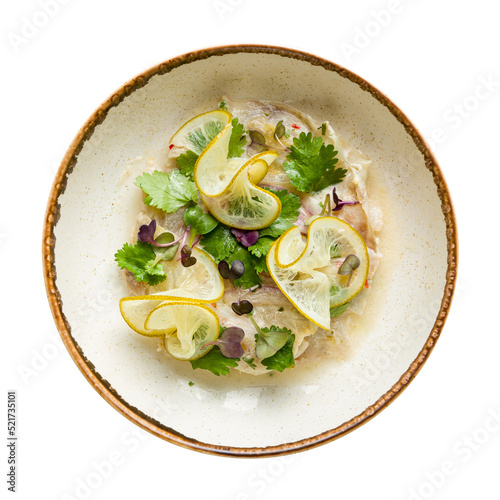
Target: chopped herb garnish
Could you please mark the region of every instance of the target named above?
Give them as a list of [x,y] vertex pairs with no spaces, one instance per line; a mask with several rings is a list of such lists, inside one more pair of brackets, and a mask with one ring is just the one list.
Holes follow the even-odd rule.
[[326,122],[323,122],[321,126],[317,128],[319,129],[317,130],[321,130],[321,134],[324,136],[326,134],[327,124]]

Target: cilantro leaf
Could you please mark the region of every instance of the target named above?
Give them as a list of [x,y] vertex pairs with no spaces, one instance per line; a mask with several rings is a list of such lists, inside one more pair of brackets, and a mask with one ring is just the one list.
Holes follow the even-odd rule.
[[344,313],[347,309],[350,303],[351,302],[348,302],[344,304],[339,306],[330,308],[330,316],[331,318],[339,316]]
[[155,207],[170,213],[174,212],[191,201],[197,201],[198,197],[198,192],[195,183],[176,169],[168,173],[161,172],[156,170],[152,174],[146,173],[136,178],[135,185],[139,187],[148,195],[143,202],[147,205]]
[[334,157],[338,154],[333,145],[326,146],[321,137],[313,137],[311,131],[306,135],[303,131],[299,137],[293,139],[293,144],[290,148],[290,152],[287,156],[287,160],[283,166],[292,184],[300,191],[306,192],[317,191],[325,188],[330,185],[340,182],[344,177],[347,171],[341,168],[334,168],[339,159]]
[[213,231],[203,236],[200,243],[204,250],[211,254],[217,262],[227,259],[236,249],[238,243],[235,236],[231,232],[230,228],[220,223]]
[[280,190],[276,190],[268,188],[266,190],[271,192],[279,198],[282,206],[281,211],[277,219],[269,226],[259,231],[259,236],[269,236],[277,238],[286,230],[293,226],[299,215],[299,210],[301,206],[299,197],[292,193],[288,193],[286,189]]
[[243,275],[239,278],[233,281],[233,285],[246,289],[259,285],[261,285],[262,281],[256,269],[256,260],[246,248],[239,244],[238,243],[236,250],[226,259],[229,264],[231,264],[236,260],[242,261],[245,269]]
[[267,270],[266,262],[264,254],[260,257],[252,254],[249,250],[240,244],[232,233],[231,228],[223,224],[219,223],[217,227],[209,233],[203,236],[200,243],[204,250],[211,254],[217,263],[225,259],[230,265],[236,260],[240,260],[243,264],[245,269],[242,277],[232,281],[235,286],[245,288],[251,288],[262,283],[259,273]]
[[192,180],[193,178],[194,168],[199,155],[188,149],[186,152],[177,157],[176,161],[180,171],[182,174],[188,177]]
[[126,243],[115,255],[115,260],[121,269],[126,269],[132,272],[138,282],[145,282],[153,286],[165,280],[166,276],[163,266],[159,263],[153,265],[155,260],[155,254],[150,244],[139,242],[135,245]]
[[243,125],[239,123],[238,118],[233,118],[232,123],[232,131],[229,143],[228,154],[227,158],[231,158],[240,157],[244,153],[244,149],[246,144],[246,138]]
[[255,370],[256,366],[254,362],[254,358],[248,358],[244,357],[242,358],[241,358],[244,362],[248,364],[253,370],[254,368]]
[[218,346],[214,346],[209,352],[202,357],[195,360],[190,361],[193,369],[205,369],[211,371],[215,376],[226,375],[230,373],[230,368],[238,366],[238,359],[234,359],[223,356]]
[[262,331],[273,331],[288,332],[289,336],[284,346],[275,353],[274,355],[264,359],[260,362],[269,370],[276,370],[282,372],[287,368],[291,368],[295,366],[293,351],[293,346],[295,338],[295,335],[285,328],[280,329],[279,327],[272,326],[271,329],[263,328]]
[[266,256],[274,240],[273,238],[265,237],[259,237],[256,243],[252,246],[248,247],[248,251],[253,255],[258,258]]

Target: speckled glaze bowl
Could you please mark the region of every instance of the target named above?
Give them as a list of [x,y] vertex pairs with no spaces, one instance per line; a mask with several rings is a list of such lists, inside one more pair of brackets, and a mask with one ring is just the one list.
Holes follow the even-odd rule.
[[[47,293],[57,327],[73,360],[98,393],[130,420],[160,438],[197,451],[234,456],[267,456],[296,452],[334,440],[373,418],[402,392],[423,366],[443,328],[455,285],[457,258],[456,224],[448,190],[436,160],[411,122],[389,99],[363,79],[340,66],[309,54],[283,48],[259,46],[228,46],[194,52],[164,62],[128,82],[100,106],[81,129],[68,150],[56,176],[48,204],[44,231],[43,254]],[[114,252],[133,237],[130,233],[140,197],[132,182],[149,161],[161,165],[168,147],[168,140],[179,125],[199,112],[215,108],[224,93],[235,99],[253,98],[289,103],[320,120],[329,120],[335,129],[373,160],[368,185],[384,211],[384,227],[379,236],[383,259],[372,287],[368,308],[349,345],[339,349],[339,355],[312,367],[297,367],[282,374],[254,377],[237,374],[219,378],[204,370],[192,370],[190,364],[168,359],[157,347],[156,340],[139,336],[130,330],[119,315],[118,300],[128,293],[114,258]]]

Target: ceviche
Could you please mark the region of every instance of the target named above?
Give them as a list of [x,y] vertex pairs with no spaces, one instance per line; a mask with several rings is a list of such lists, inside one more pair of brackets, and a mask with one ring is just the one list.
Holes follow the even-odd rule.
[[168,356],[191,363],[193,368],[207,370],[216,375],[227,375],[233,370],[257,375],[291,368],[302,363],[311,363],[334,352],[337,345],[347,339],[355,321],[362,314],[380,258],[377,234],[382,225],[381,213],[367,192],[367,176],[370,160],[335,132],[328,121],[316,121],[310,116],[285,104],[252,100],[234,100],[224,97],[218,108],[196,116],[181,126],[168,143],[168,157],[161,169],[147,171],[135,179],[135,186],[143,192],[144,204],[134,223],[134,241],[125,243],[114,258],[125,273],[130,295],[120,300],[120,311],[127,324],[138,334],[157,338]]

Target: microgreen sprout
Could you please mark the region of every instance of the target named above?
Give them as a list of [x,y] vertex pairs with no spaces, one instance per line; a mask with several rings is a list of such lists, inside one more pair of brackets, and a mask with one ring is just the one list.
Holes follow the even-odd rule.
[[221,276],[225,279],[235,280],[240,278],[243,276],[245,269],[243,262],[239,260],[235,260],[231,265],[225,260],[221,260],[218,265],[218,269]]
[[238,315],[250,314],[253,310],[253,306],[251,302],[247,300],[240,300],[231,304],[231,307],[233,311],[234,312]]
[[189,245],[184,245],[181,250],[181,263],[183,267],[189,267],[193,265],[197,262],[197,259],[191,255],[192,253],[192,249]]
[[232,228],[231,233],[235,236],[239,243],[246,247],[253,246],[257,241],[259,237],[259,232],[256,230],[244,230]]
[[349,254],[341,265],[338,270],[338,274],[342,275],[349,276],[347,285],[348,287],[353,273],[360,265],[360,260],[357,256],[353,254]]
[[283,145],[278,137],[274,133],[274,136],[279,143],[280,143],[282,147],[267,145],[264,135],[260,132],[256,130],[249,131],[249,136],[251,140],[249,147],[256,153],[262,152],[266,149],[272,149],[289,153],[290,149]]
[[334,186],[333,191],[333,202],[335,206],[332,210],[333,211],[340,211],[344,206],[349,205],[355,205],[359,203],[358,201],[344,201],[340,200],[340,199],[336,193],[336,189]]
[[313,221],[319,217],[322,217],[330,215],[331,211],[331,201],[330,194],[326,194],[324,202],[319,204],[322,209],[321,213],[318,215],[312,215],[305,220],[304,224],[306,227],[310,225]]
[[245,335],[244,330],[237,327],[230,327],[225,329],[217,340],[203,344],[200,349],[204,349],[206,346],[213,345],[217,345],[220,349],[222,355],[228,358],[241,358],[244,352],[241,342]]
[[145,243],[149,243],[154,246],[166,248],[178,244],[185,236],[190,229],[190,227],[188,227],[180,238],[174,241],[162,243],[158,241],[159,237],[155,240],[154,236],[156,229],[156,220],[152,219],[151,223],[148,225],[143,225],[139,228],[138,237],[139,241]]
[[327,194],[323,203],[322,211],[320,215],[321,216],[329,215],[331,212],[331,199],[329,194]]
[[278,141],[285,133],[285,127],[283,124],[283,120],[280,120],[275,127],[274,136]]

